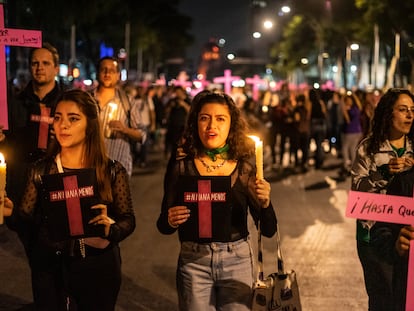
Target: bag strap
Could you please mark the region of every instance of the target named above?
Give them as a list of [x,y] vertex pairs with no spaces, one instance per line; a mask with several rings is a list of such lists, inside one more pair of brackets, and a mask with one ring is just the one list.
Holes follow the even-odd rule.
[[[257,278],[257,283],[260,283],[264,281],[263,262],[263,252],[262,237],[260,227],[260,221],[259,219],[258,226],[258,264],[257,271],[258,269]],[[277,230],[275,235],[277,250],[277,268],[278,274],[285,274],[284,265],[281,248],[280,245],[280,240],[279,227],[277,224]]]

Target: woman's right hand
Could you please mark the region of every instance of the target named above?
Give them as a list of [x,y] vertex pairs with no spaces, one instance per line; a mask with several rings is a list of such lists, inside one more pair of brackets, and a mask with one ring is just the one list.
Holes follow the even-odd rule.
[[168,223],[169,223],[171,227],[176,228],[183,223],[187,221],[190,216],[190,210],[185,206],[175,206],[168,209]]
[[4,204],[3,215],[4,217],[8,217],[12,215],[13,210],[14,206],[13,202],[7,197],[4,197],[3,201],[1,197],[0,198],[0,207],[3,203]]

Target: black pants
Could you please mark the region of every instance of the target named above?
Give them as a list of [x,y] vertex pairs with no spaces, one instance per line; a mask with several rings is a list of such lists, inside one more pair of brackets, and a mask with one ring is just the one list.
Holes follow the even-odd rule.
[[120,251],[118,245],[99,254],[94,256],[93,254],[88,256],[88,248],[85,250],[87,255],[85,259],[81,259],[70,261],[67,266],[67,275],[68,291],[76,306],[76,311],[114,311],[121,284],[121,264]]
[[357,245],[358,254],[363,270],[366,289],[369,299],[369,311],[387,311],[394,310],[392,292],[392,286],[393,266],[387,262],[376,253],[374,248],[367,243],[358,240]]
[[40,311],[113,311],[115,307],[121,283],[121,264],[120,251],[118,245],[104,250],[97,250],[87,247],[86,252],[86,258],[59,256],[47,257],[43,263],[37,262],[31,264],[32,274],[32,281],[35,310]]

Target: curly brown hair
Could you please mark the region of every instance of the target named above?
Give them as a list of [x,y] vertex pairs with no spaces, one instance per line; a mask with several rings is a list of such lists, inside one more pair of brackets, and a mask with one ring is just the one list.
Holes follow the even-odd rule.
[[185,129],[182,138],[182,142],[180,146],[185,154],[193,157],[204,149],[198,133],[198,115],[204,105],[210,103],[226,105],[230,111],[231,122],[229,134],[226,142],[229,146],[228,155],[228,159],[245,160],[254,155],[254,143],[251,139],[247,137],[249,129],[247,124],[231,97],[224,93],[215,91],[202,91],[193,98]]
[[[410,97],[414,102],[414,95],[410,91],[406,89],[396,88],[391,88],[382,96],[375,110],[372,126],[371,137],[370,141],[367,147],[368,153],[372,154],[378,152],[380,146],[385,140],[389,138],[392,123],[393,115],[393,109],[395,104],[401,95],[404,94]],[[408,135],[406,136],[413,142],[414,127],[412,126]]]

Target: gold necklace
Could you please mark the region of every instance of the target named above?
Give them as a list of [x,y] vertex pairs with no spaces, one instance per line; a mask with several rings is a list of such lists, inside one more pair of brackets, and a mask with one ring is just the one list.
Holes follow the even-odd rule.
[[208,173],[212,172],[217,169],[223,166],[224,166],[224,165],[227,161],[225,158],[222,163],[215,165],[209,165],[200,157],[198,157],[198,158],[202,164],[206,169]]

